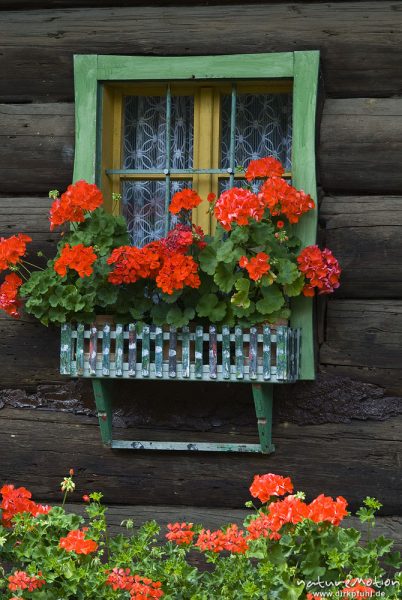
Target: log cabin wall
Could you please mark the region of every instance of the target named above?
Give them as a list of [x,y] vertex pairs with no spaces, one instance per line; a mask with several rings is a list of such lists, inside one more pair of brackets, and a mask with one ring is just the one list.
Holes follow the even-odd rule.
[[[0,0],[0,236],[25,231],[34,237],[32,252],[54,253],[57,235],[48,231],[48,189],[63,189],[71,182],[74,151],[73,54],[207,55],[320,49],[324,88],[317,150],[320,198],[320,240],[332,249],[343,267],[342,286],[331,298],[318,300],[317,309],[318,379],[313,383],[300,383],[279,390],[276,408],[278,453],[272,457],[184,457],[157,455],[136,457],[103,450],[97,436],[88,386],[61,381],[58,372],[58,333],[24,317],[18,322],[0,315],[0,408],[0,424],[7,450],[7,431],[15,429],[20,463],[43,441],[43,426],[61,446],[52,466],[64,467],[66,452],[80,462],[85,481],[100,481],[99,461],[108,473],[107,500],[122,499],[115,487],[123,486],[128,503],[138,496],[138,485],[169,470],[176,479],[169,492],[167,483],[153,487],[160,503],[192,503],[238,506],[245,479],[264,469],[300,472],[300,482],[312,492],[338,492],[357,500],[365,494],[382,496],[381,489],[394,489],[385,507],[390,514],[402,513],[397,488],[402,416],[402,247],[400,242],[402,230],[402,3],[394,1],[316,2],[159,2],[68,0]],[[152,421],[157,427],[206,431],[237,431],[246,436],[255,424],[250,399],[242,386],[192,384],[190,402],[187,385],[136,384],[136,388],[122,384],[115,425],[141,427]],[[51,498],[52,486],[62,474],[46,471],[43,444],[35,459],[44,468],[36,486],[39,496]],[[185,492],[179,472],[193,484],[197,498]],[[360,464],[375,470],[375,480],[367,483]],[[325,466],[320,458],[330,453],[339,456],[332,466]],[[54,418],[40,417],[36,407],[54,410]],[[20,466],[10,463],[9,472],[18,476]],[[134,480],[125,481],[127,468],[132,469]],[[235,470],[237,484],[229,483]],[[335,475],[333,490],[327,480]],[[67,410],[77,414],[62,417]]]

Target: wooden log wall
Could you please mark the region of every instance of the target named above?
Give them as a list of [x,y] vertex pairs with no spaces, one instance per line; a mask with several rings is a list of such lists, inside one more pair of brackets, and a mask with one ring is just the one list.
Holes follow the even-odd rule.
[[[0,0],[0,163],[0,236],[26,230],[36,239],[31,250],[53,254],[58,235],[49,233],[47,211],[50,203],[46,198],[49,189],[64,189],[71,180],[74,152],[73,53],[169,55],[227,54],[320,49],[325,96],[320,123],[318,153],[321,238],[339,258],[343,269],[342,286],[333,297],[319,301],[317,313],[320,375],[316,383],[300,384],[281,392],[283,403],[281,418],[305,423],[357,419],[385,419],[392,416],[400,427],[402,404],[402,254],[400,241],[402,230],[402,77],[402,3],[394,1],[312,2],[153,2],[122,0],[117,5],[109,0]],[[30,389],[26,406],[68,407],[68,400],[45,404],[44,384],[58,381],[58,337],[56,331],[46,330],[26,317],[18,323],[0,315],[0,387]],[[286,435],[278,434],[283,450],[278,463],[242,457],[243,474],[253,469],[307,469],[338,482],[352,482],[371,444],[384,458],[390,451],[387,475],[378,479],[390,489],[399,441],[374,442],[383,424],[362,423],[349,425],[350,446],[338,443],[345,430],[327,429],[327,435],[335,439],[340,462],[327,469],[318,460],[312,470],[310,460],[329,453],[327,449],[302,456],[296,464],[292,461],[313,431],[300,429],[293,446],[286,443]],[[232,473],[232,458],[214,460],[192,457],[186,478],[206,463],[205,484],[200,487],[199,503],[207,502],[212,489],[221,488],[220,504],[227,479],[219,475],[219,466],[210,477],[210,465],[223,465]],[[120,501],[119,483],[125,476],[121,454],[104,452],[117,475],[106,487],[109,501]],[[155,460],[152,456],[142,459],[143,471],[134,488],[131,481],[126,489],[128,502]],[[211,423],[220,392],[211,392],[213,406],[205,420]],[[157,458],[161,472],[175,464],[175,459]],[[396,495],[389,500],[387,511],[401,513]],[[21,456],[29,454],[29,443],[25,437],[20,444]],[[94,460],[85,471],[90,478],[99,464]],[[182,488],[160,502],[175,502]],[[27,413],[26,419],[37,419],[39,413]],[[372,481],[366,492],[376,496]],[[316,489],[306,475],[308,491]],[[366,468],[375,469],[375,455]],[[367,489],[359,482],[358,494]],[[78,431],[78,420],[70,431]],[[196,396],[204,403],[206,394]],[[42,391],[32,391],[39,384]],[[353,454],[353,444],[360,448]],[[53,469],[55,479],[61,475]],[[51,418],[46,427],[53,427]]]

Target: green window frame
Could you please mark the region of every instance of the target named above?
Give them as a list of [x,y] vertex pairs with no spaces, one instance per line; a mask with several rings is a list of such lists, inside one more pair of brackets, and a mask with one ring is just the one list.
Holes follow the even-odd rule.
[[[319,51],[299,51],[283,53],[209,56],[173,57],[82,55],[74,56],[76,134],[75,143],[74,181],[82,179],[92,182],[100,182],[100,163],[102,136],[99,125],[102,121],[102,96],[104,85],[113,82],[221,80],[248,80],[293,79],[292,152],[292,184],[311,195],[317,202],[315,144],[315,131],[319,58]],[[299,379],[310,380],[315,378],[314,354],[313,299],[301,296],[292,300],[291,326],[302,328],[302,347]],[[297,234],[306,246],[316,243],[317,208],[304,216],[300,223],[295,226]]]

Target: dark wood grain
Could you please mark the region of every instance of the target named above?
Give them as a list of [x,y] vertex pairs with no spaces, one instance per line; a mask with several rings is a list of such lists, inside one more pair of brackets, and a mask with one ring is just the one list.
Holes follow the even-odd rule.
[[401,4],[393,1],[366,2],[289,3],[263,3],[236,5],[197,6],[191,3],[180,6],[143,6],[94,8],[90,3],[89,8],[75,8],[2,12],[0,27],[0,69],[3,75],[0,81],[0,101],[73,100],[72,55],[79,53],[169,55],[192,55],[270,52],[317,49],[321,50],[323,72],[328,94],[338,97],[390,96],[401,92],[400,65],[402,61],[402,33]]
[[[79,501],[83,493],[98,490],[104,492],[106,502],[130,504],[213,506],[240,508],[249,497],[248,489],[254,473],[274,472],[292,476],[296,489],[304,489],[311,498],[323,492],[332,495],[343,494],[355,509],[366,495],[378,497],[384,504],[384,514],[401,515],[400,497],[402,490],[401,463],[399,457],[401,446],[402,417],[382,422],[359,422],[300,427],[283,423],[274,429],[273,435],[277,450],[272,456],[234,454],[133,452],[113,451],[102,447],[96,419],[52,412],[9,409],[2,409],[0,413],[0,451],[3,458],[0,469],[0,476],[3,481],[23,485],[28,483],[36,498],[60,502],[59,482],[71,466],[76,470],[77,490],[72,500]],[[151,437],[157,439],[173,437],[176,432],[125,430],[125,436]]]
[[402,300],[328,300],[326,339],[320,350],[320,363],[325,367],[337,373],[343,373],[364,380],[370,381],[402,394],[401,348],[402,320]]
[[325,243],[333,252],[340,262],[342,268],[341,285],[336,293],[336,297],[351,298],[402,298],[402,196],[325,196],[320,207],[320,224],[324,227]]
[[[399,193],[402,189],[402,171],[399,164],[402,151],[402,100],[393,98],[385,99],[364,98],[345,100],[327,100],[324,105],[320,136],[321,142],[318,151],[318,158],[321,184],[325,190],[341,193],[362,193],[376,194]],[[43,194],[54,188],[64,189],[71,181],[74,153],[74,108],[72,103],[43,103],[26,105],[0,105],[0,194]]]

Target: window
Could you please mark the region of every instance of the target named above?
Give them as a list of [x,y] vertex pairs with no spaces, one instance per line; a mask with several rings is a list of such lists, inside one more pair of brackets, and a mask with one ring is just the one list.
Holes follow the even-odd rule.
[[[242,175],[234,170],[237,165],[247,166],[250,159],[271,153],[282,160],[293,183],[316,198],[315,163],[315,117],[319,54],[315,51],[289,53],[204,57],[141,57],[84,55],[75,57],[76,115],[76,141],[74,178],[98,182],[108,200],[114,191],[122,194],[122,206],[109,202],[110,211],[124,211],[134,244],[142,245],[165,234],[172,225],[167,209],[172,193],[182,187],[194,187],[204,199],[210,191],[218,193],[228,185],[242,185]],[[292,325],[303,327],[303,345],[301,365],[301,379],[314,378],[312,304],[310,298],[296,298],[292,308]],[[315,242],[317,213],[311,212],[297,226],[299,238],[307,245]],[[214,230],[204,204],[191,217],[207,231]]]
[[[290,178],[292,102],[291,81],[263,82],[204,82],[190,85],[170,82],[157,86],[153,84],[104,86],[104,93],[108,98],[107,110],[102,112],[102,130],[106,139],[101,151],[102,187],[109,193],[114,192],[122,195],[122,206],[114,206],[115,210],[125,214],[133,243],[139,247],[163,236],[175,223],[167,209],[172,194],[184,187],[194,187],[205,200],[211,191],[217,194],[230,185],[242,185],[243,176],[235,170],[237,166],[247,166],[250,160],[261,156],[274,155],[284,164]],[[207,232],[214,228],[203,205],[191,218]],[[111,143],[106,140],[111,130],[117,132]],[[115,123],[110,123],[110,114],[115,115]]]

